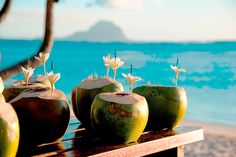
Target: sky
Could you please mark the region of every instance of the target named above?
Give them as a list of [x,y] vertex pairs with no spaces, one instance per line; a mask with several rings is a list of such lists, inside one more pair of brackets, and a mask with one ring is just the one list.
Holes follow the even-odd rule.
[[[229,41],[236,40],[236,0],[150,0],[73,0],[61,0],[59,3],[55,4],[55,38],[62,38],[72,34],[78,31],[86,31],[97,22],[103,20],[108,20],[119,26],[127,37],[132,40],[139,41],[214,41],[225,40]],[[44,15],[46,0],[18,0],[13,1],[13,5],[6,20],[1,23],[0,28],[0,38],[9,38],[32,39],[42,37],[43,31]],[[2,6],[5,0],[0,0],[0,5]]]

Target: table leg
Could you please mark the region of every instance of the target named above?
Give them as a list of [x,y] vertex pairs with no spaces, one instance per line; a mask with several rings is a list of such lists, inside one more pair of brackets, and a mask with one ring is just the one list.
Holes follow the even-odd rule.
[[167,150],[157,153],[146,156],[149,157],[184,157],[184,146],[181,146]]
[[184,146],[180,146],[178,147],[177,148],[177,157],[184,157]]

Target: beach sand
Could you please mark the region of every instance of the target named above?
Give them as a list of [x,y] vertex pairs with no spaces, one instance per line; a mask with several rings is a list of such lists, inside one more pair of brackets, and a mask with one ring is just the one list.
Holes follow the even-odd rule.
[[199,126],[203,127],[204,131],[204,141],[201,141],[196,143],[190,144],[185,146],[185,157],[236,157],[236,127],[226,125],[211,123],[203,122],[192,120],[183,120],[180,125],[190,125]]

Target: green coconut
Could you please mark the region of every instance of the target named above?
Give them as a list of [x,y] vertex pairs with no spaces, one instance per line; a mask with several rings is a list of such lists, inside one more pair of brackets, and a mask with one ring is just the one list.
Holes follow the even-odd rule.
[[[18,81],[14,82],[11,86],[8,87],[3,90],[3,94],[5,98],[6,102],[8,102],[16,97],[21,93],[26,90],[38,88],[45,88],[49,89],[50,87],[50,85],[44,77],[45,76],[39,76],[35,77],[29,79],[29,84],[27,85],[23,84],[22,81]],[[43,81],[44,80],[46,81]]]
[[37,89],[33,89],[25,91],[12,100],[10,102],[18,115],[20,126],[21,135],[20,136],[20,146],[31,145],[35,145],[39,144],[52,142],[56,141],[61,138],[64,134],[67,128],[69,121],[70,116],[70,112],[68,102],[66,97],[62,91],[56,90],[52,91],[44,88]]
[[11,105],[7,103],[1,102],[0,103],[0,156],[3,157],[15,157],[18,149],[19,141],[19,124],[18,120],[17,115]]
[[128,94],[124,93],[101,93],[96,96],[92,104],[91,111],[91,117],[92,125],[96,133],[100,135],[102,139],[113,143],[128,143],[133,142],[138,140],[145,128],[148,120],[148,114],[149,112],[147,103],[145,98],[137,94],[132,93]]
[[94,99],[97,94],[105,92],[122,92],[123,90],[123,86],[117,81],[111,78],[107,77],[102,77],[104,78],[89,78],[83,81],[76,87],[72,90],[71,95],[71,100],[73,108],[74,113],[75,115],[85,127],[89,128],[91,126],[90,113],[91,106]]
[[160,130],[166,128],[172,129],[173,128],[178,125],[184,116],[186,112],[187,106],[187,96],[185,91],[184,88],[178,87],[173,86],[173,87],[160,86],[150,85],[147,85],[143,86],[137,87],[133,89],[133,92],[143,96],[145,97],[148,103],[149,111],[149,117],[147,126],[146,130]]

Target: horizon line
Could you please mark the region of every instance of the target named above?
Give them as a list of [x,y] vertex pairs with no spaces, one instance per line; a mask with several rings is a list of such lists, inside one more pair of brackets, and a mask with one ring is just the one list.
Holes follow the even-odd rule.
[[[152,40],[148,41],[149,40],[133,40],[127,39],[126,41],[118,40],[105,41],[81,40],[74,40],[59,38],[54,38],[54,41],[74,42],[86,42],[103,43],[117,43],[115,42],[122,43],[210,43],[227,42],[236,42],[236,39],[232,40],[228,39],[228,40],[219,39],[213,40],[155,40],[157,41]],[[0,40],[15,40],[28,41],[43,40],[43,39],[39,37],[40,38],[16,38],[0,37]]]

